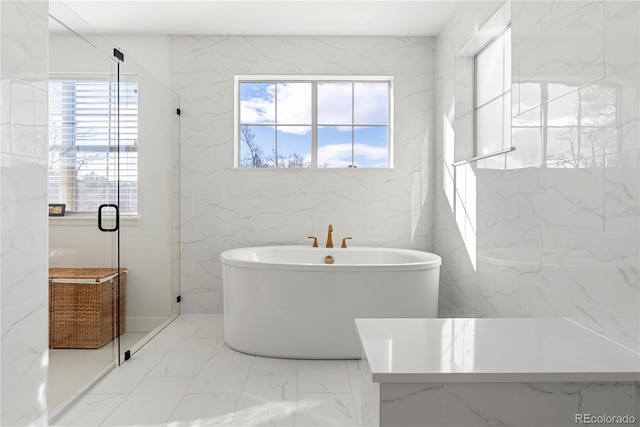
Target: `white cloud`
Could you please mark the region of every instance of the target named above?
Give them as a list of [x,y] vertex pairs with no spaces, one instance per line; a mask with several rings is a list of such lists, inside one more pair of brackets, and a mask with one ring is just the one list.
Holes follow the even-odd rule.
[[[308,83],[278,83],[277,88],[278,109],[277,114],[278,123],[287,125],[294,124],[298,124],[311,125],[311,85]],[[259,124],[269,124],[274,123],[276,108],[275,102],[276,98],[276,85],[269,85],[266,92],[266,96],[241,100],[241,117],[242,123]],[[308,128],[292,127],[280,128],[282,132],[301,135],[308,133]]]
[[354,95],[355,99],[354,112],[354,122],[357,124],[388,124],[389,119],[388,116],[388,84],[375,82],[359,82],[354,84]]
[[241,100],[240,116],[242,123],[251,124],[260,124],[273,123],[275,118],[275,85],[271,84],[266,87],[266,95],[263,97],[257,97]]
[[340,124],[352,124],[352,87],[350,83],[320,83],[318,86],[318,93],[317,97],[318,107],[318,122],[321,124],[327,124],[331,125]]
[[278,116],[278,123],[285,124],[298,124],[311,125],[311,83],[278,83],[278,108],[277,112]]
[[320,83],[318,89],[318,123],[323,124],[352,124],[352,98],[353,100],[354,124],[388,124],[388,84],[377,82],[358,82],[354,83],[352,95],[352,87],[350,83],[337,83]]
[[[318,167],[348,167],[351,163],[351,157],[352,153],[351,144],[328,144],[318,148]],[[370,161],[380,160],[372,164],[378,167],[383,167],[387,165],[387,148],[370,146],[366,144],[356,143],[354,148],[357,156],[362,157]]]
[[[311,84],[302,82],[277,83],[277,106],[278,124],[289,125],[311,125]],[[352,116],[352,83],[334,82],[318,84],[318,124],[351,124]],[[355,119],[358,124],[382,124],[388,122],[388,85],[384,83],[357,82],[353,89],[355,93]],[[241,100],[241,119],[243,124],[271,124],[275,122],[276,108],[276,84],[266,86],[266,93],[261,96]],[[307,129],[301,128],[289,127],[282,132],[303,135]]]

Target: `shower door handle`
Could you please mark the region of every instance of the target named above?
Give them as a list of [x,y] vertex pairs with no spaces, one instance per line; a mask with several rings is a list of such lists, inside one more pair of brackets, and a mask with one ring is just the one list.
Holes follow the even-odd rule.
[[[112,204],[103,204],[99,206],[98,213],[98,227],[100,231],[107,232],[116,232],[119,228],[119,212],[118,205]],[[104,208],[115,208],[115,226],[112,228],[107,228],[103,227],[102,222],[102,213]]]

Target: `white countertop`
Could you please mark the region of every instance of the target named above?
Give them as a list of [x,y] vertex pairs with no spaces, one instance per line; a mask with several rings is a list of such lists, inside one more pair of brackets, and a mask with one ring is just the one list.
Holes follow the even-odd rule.
[[356,319],[356,326],[375,382],[412,383],[425,382],[599,382],[640,381],[640,355],[588,330],[568,319],[524,318],[436,318],[432,319]]

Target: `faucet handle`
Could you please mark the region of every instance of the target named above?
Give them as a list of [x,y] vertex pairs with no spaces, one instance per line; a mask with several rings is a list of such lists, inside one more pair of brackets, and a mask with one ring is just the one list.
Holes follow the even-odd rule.
[[341,249],[342,248],[347,248],[346,240],[351,239],[353,238],[351,237],[346,237],[342,239]]
[[317,237],[313,236],[308,236],[309,239],[314,239],[313,242],[312,248],[313,247],[318,247]]

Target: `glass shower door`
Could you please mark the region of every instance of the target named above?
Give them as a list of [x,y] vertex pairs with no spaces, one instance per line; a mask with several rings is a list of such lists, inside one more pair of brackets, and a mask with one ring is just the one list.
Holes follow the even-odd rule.
[[119,240],[120,236],[118,159],[119,153],[118,61],[102,47],[97,36],[91,39],[80,36],[77,29],[86,27],[80,18],[59,2],[50,3],[49,90],[49,201],[50,205],[49,232],[50,251],[49,322],[49,377],[47,398],[52,420],[81,393],[97,381],[118,362],[118,337],[122,330],[123,295],[121,288],[124,277],[119,274]]

